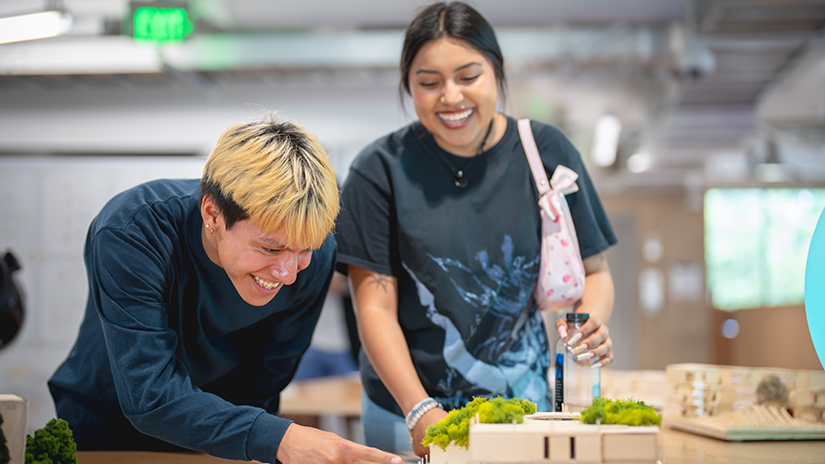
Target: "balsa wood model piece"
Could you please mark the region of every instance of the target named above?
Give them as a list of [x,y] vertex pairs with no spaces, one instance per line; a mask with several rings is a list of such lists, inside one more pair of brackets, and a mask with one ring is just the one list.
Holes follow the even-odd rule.
[[7,445],[10,453],[10,464],[23,464],[25,459],[27,415],[27,401],[19,396],[7,394],[0,394],[0,414],[3,418],[2,431],[7,441]]
[[825,372],[796,370],[747,368],[743,367],[696,364],[676,364],[667,367],[668,393],[664,409],[663,422],[670,427],[729,441],[825,439],[825,419],[822,414],[825,409]]
[[599,425],[585,424],[573,419],[572,413],[564,417],[558,413],[538,414],[524,416],[524,422],[519,424],[505,424],[471,423],[469,429],[469,445],[467,449],[452,444],[444,450],[434,445],[430,445],[430,459],[424,463],[435,464],[550,463],[605,463],[618,462],[655,463],[659,456],[657,442],[659,428],[655,426]]

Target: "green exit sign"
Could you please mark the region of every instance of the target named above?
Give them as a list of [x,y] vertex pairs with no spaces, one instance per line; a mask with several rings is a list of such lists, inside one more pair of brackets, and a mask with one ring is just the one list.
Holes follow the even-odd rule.
[[194,30],[194,26],[185,9],[181,8],[160,8],[142,7],[135,10],[133,18],[134,29],[133,34],[136,40],[148,41],[161,43],[168,42],[179,42],[191,35]]

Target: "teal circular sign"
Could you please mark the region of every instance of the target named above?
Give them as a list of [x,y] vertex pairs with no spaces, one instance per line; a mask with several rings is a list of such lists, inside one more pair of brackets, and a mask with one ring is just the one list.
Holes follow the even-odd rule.
[[817,223],[808,252],[805,275],[804,296],[807,320],[808,326],[815,349],[821,363],[825,368],[825,211],[823,211]]

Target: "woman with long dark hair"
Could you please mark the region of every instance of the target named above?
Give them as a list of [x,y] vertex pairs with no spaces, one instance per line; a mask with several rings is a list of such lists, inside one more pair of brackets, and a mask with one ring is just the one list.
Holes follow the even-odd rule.
[[[413,447],[418,456],[428,452],[421,444],[427,427],[445,416],[447,410],[461,407],[475,396],[523,397],[537,403],[539,410],[550,410],[552,396],[547,374],[550,361],[545,327],[532,295],[538,276],[541,230],[536,188],[513,118],[497,111],[505,88],[504,61],[491,25],[475,10],[462,2],[438,3],[423,9],[408,27],[401,56],[401,90],[410,95],[419,120],[374,142],[363,150],[353,164],[343,192],[343,209],[337,226],[340,270],[348,271],[364,350],[360,360],[365,392],[362,419],[367,444],[393,452]],[[579,191],[568,197],[587,276],[584,295],[574,310],[592,315],[578,335],[576,346],[584,362],[600,367],[612,362],[612,345],[606,325],[612,311],[614,290],[611,275],[603,252],[617,240],[579,155],[566,136],[554,126],[532,122],[533,131],[548,177],[560,163],[579,173]]]

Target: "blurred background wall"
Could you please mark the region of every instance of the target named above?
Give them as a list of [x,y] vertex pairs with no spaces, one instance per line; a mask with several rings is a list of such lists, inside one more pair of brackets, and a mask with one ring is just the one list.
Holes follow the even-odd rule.
[[[616,308],[610,325],[616,347],[615,369],[659,369],[676,362],[711,362],[740,365],[821,369],[806,328],[801,285],[807,244],[825,201],[825,0],[478,0],[471,2],[494,25],[504,53],[509,85],[505,113],[555,124],[564,130],[581,152],[621,241],[607,253],[617,286]],[[71,26],[59,37],[0,45],[0,251],[13,250],[24,268],[18,275],[27,297],[27,316],[21,336],[0,354],[0,392],[17,394],[30,399],[29,429],[39,428],[55,413],[44,382],[70,350],[85,306],[86,284],[81,248],[90,220],[112,195],[145,180],[163,177],[197,177],[211,148],[225,127],[271,111],[300,122],[320,137],[342,182],[353,157],[365,144],[415,119],[411,103],[399,104],[397,67],[404,28],[423,0],[292,1],[244,0],[135,1],[113,0],[38,1],[0,0],[0,17],[57,9],[71,16]],[[180,42],[135,41],[134,13],[141,7],[184,7],[193,32]]]

